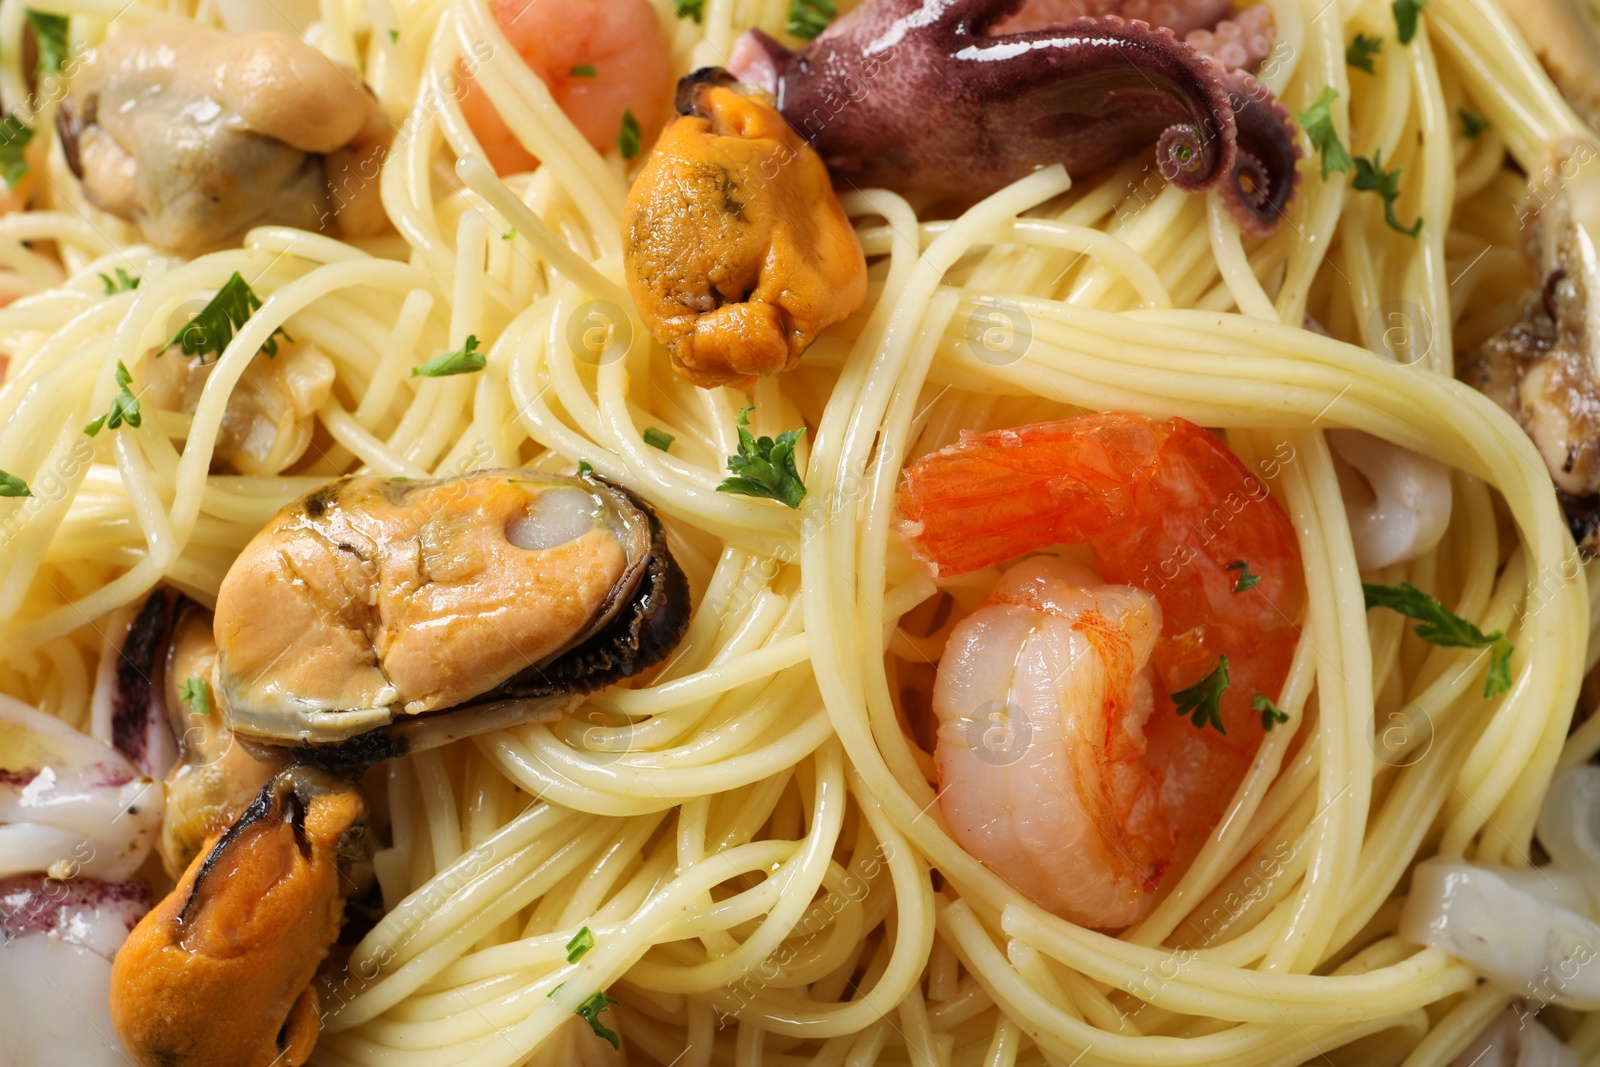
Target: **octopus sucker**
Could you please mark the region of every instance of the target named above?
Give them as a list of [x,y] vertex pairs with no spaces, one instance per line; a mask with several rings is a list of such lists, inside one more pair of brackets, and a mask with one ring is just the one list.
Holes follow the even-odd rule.
[[[1267,91],[1234,78],[1224,64],[1176,38],[1172,29],[1108,14],[1016,33],[991,32],[1022,6],[1018,0],[873,0],[837,22],[797,53],[753,30],[740,40],[730,65],[736,75],[773,93],[784,116],[816,148],[841,187],[881,186],[972,199],[992,193],[1043,165],[1062,163],[1077,176],[1155,145],[1154,167],[1174,185],[1193,192],[1219,188],[1249,233],[1269,232],[1294,190],[1295,129]],[[1242,172],[1237,167],[1243,123],[1254,148]],[[1242,124],[1235,112],[1241,101],[1249,113]]]

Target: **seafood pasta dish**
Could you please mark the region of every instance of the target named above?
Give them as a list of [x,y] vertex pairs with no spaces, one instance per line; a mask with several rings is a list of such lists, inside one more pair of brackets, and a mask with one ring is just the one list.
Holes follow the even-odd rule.
[[0,0],[0,1067],[604,1067],[1293,1067],[1573,1067],[1600,1061],[1600,2],[1531,0]]

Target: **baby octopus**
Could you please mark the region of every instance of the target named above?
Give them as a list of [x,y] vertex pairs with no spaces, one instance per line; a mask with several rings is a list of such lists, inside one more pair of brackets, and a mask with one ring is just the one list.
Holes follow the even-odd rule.
[[753,30],[735,48],[730,68],[737,77],[771,91],[784,115],[812,143],[842,185],[918,190],[964,198],[985,196],[1041,166],[1060,162],[1077,175],[1111,164],[1154,142],[1156,166],[1171,183],[1191,192],[1219,189],[1244,232],[1258,237],[1273,232],[1294,192],[1299,151],[1293,124],[1269,91],[1243,70],[1230,70],[1225,63],[1261,50],[1261,33],[1252,34],[1250,47],[1214,60],[1175,38],[1173,30],[1108,14],[1044,28],[1002,33],[1005,20],[1023,9],[1022,0],[869,0],[796,53]]

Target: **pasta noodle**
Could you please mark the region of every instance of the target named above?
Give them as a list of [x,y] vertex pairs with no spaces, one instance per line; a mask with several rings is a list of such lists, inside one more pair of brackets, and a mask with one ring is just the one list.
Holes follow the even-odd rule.
[[[1353,151],[1401,168],[1400,213],[1428,217],[1417,240],[1386,226],[1382,202],[1306,165],[1288,223],[1268,240],[1245,242],[1220,202],[1166,187],[1142,156],[1090,181],[1046,167],[951,219],[882,189],[853,189],[841,197],[872,263],[867,307],[821,337],[797,370],[740,394],[677,380],[622,289],[623,160],[594,152],[511,48],[482,0],[322,0],[312,43],[360,66],[398,133],[378,182],[397,236],[347,243],[275,226],[187,263],[162,256],[84,200],[53,143],[47,181],[52,208],[0,217],[3,278],[0,464],[33,486],[32,499],[0,501],[0,690],[82,728],[101,649],[95,621],[164,582],[210,605],[234,555],[281,506],[345,471],[418,478],[499,466],[565,472],[580,460],[657,508],[695,591],[691,628],[670,662],[645,683],[595,693],[575,715],[529,723],[388,763],[381,772],[390,834],[375,863],[386,912],[320,993],[326,1020],[313,1062],[324,1067],[621,1063],[572,1013],[595,988],[612,997],[628,1061],[664,1064],[970,1065],[1447,1064],[1511,999],[1452,956],[1399,939],[1397,902],[1414,861],[1435,853],[1524,866],[1549,776],[1600,751],[1600,716],[1567,733],[1581,678],[1598,660],[1590,579],[1553,501],[1543,460],[1508,415],[1453,377],[1454,351],[1499,329],[1525,279],[1507,212],[1523,185],[1502,159],[1537,174],[1552,142],[1591,139],[1492,0],[1430,0],[1416,41],[1367,76],[1346,73],[1346,40],[1391,25],[1387,2],[1271,0],[1278,41],[1261,78],[1295,111],[1332,85],[1334,121]],[[934,583],[901,549],[890,520],[900,468],[968,430],[1122,409],[1215,426],[1289,512],[1304,556],[1310,609],[1281,700],[1290,722],[1270,733],[1221,826],[1152,915],[1117,936],[1072,925],[1030,902],[952,840],[938,811],[932,759],[904,725],[950,623],[919,628],[907,613],[939,594],[968,609],[986,595],[970,578]],[[1437,550],[1368,579],[1418,582],[1486,632],[1502,628],[1517,647],[1509,693],[1481,698],[1481,652],[1421,645],[1398,615],[1368,612],[1326,429],[1360,429],[1450,467],[1455,513]],[[227,402],[257,349],[281,326],[331,355],[337,376],[307,459],[281,478],[209,473]],[[91,441],[78,429],[112,403],[118,362],[133,371],[236,270],[264,300],[220,358],[191,417],[165,413]],[[799,512],[717,492],[745,403],[758,433],[809,426],[799,452],[809,497]],[[782,0],[706,0],[699,25],[657,0],[678,73],[721,62],[745,28],[783,29]],[[212,0],[58,0],[76,44],[93,44],[111,24],[214,18]],[[501,182],[486,166],[461,108],[461,61],[541,167]],[[0,93],[21,99],[22,2],[0,0]],[[416,379],[411,367],[474,336],[483,340],[484,374]],[[119,267],[143,279],[137,290],[104,294],[99,276]],[[1451,135],[1464,105],[1490,120],[1477,140]],[[1600,1029],[1578,1019],[1572,1043],[1599,1063]],[[593,930],[594,949],[569,964],[565,944],[577,925]],[[670,454],[646,444],[649,426],[675,435]]]

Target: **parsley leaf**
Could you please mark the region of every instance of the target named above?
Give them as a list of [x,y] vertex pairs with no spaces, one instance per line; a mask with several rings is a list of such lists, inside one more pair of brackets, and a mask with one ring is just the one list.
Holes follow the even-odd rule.
[[649,427],[644,430],[642,436],[645,443],[650,446],[664,452],[668,451],[675,440],[675,436],[667,433],[655,427]]
[[83,432],[94,438],[102,428],[116,429],[125,422],[130,426],[137,428],[143,424],[139,403],[129,387],[132,383],[131,375],[123,362],[119,360],[116,367],[115,378],[120,389],[107,414],[86,425]]
[[593,475],[593,467],[587,460],[580,460],[578,466],[579,475],[582,477],[588,477]]
[[1403,45],[1409,44],[1415,35],[1420,14],[1429,0],[1394,0],[1391,6],[1397,27],[1398,42]]
[[1261,694],[1256,694],[1252,699],[1251,705],[1252,709],[1260,713],[1263,731],[1271,732],[1276,724],[1286,723],[1289,719],[1288,713],[1279,708],[1271,699]]
[[1437,599],[1407,582],[1396,586],[1362,583],[1367,609],[1387,608],[1419,621],[1413,632],[1422,640],[1441,647],[1487,648],[1491,650],[1490,665],[1483,695],[1491,698],[1511,688],[1509,661],[1514,647],[1499,630],[1485,635],[1476,625],[1448,610]]
[[391,44],[397,44],[400,36],[400,30],[392,28],[387,31]]
[[1345,54],[1347,65],[1372,74],[1376,72],[1372,58],[1382,51],[1383,38],[1358,33],[1348,46]]
[[31,170],[25,152],[35,133],[34,129],[22,122],[13,111],[0,118],[0,173],[9,187],[14,188]]
[[1321,165],[1321,177],[1326,180],[1331,171],[1348,171],[1352,164],[1351,157],[1339,139],[1331,118],[1330,105],[1339,95],[1335,89],[1330,86],[1325,88],[1315,103],[1295,116],[1314,148],[1320,153]]
[[[180,347],[185,356],[220,355],[232,341],[236,330],[242,328],[262,303],[237,270],[202,310],[170,339],[162,348]],[[277,336],[281,334],[286,342],[294,339],[280,326],[269,337],[260,349],[273,358],[278,352]]]
[[512,228],[500,235],[500,240],[508,242],[514,240],[518,235],[515,227]]
[[779,500],[792,509],[798,509],[807,492],[796,466],[795,449],[805,430],[801,429],[782,432],[776,440],[768,437],[755,438],[747,429],[749,413],[755,408],[746,406],[738,417],[739,453],[728,457],[728,468],[731,473],[717,488],[718,492]]
[[598,74],[596,67],[589,64],[583,64],[571,68],[568,75],[572,77],[591,78],[595,78]]
[[212,714],[211,688],[207,680],[197,676],[191,676],[184,681],[179,690],[179,699],[189,707],[191,714],[208,717]]
[[475,335],[469,335],[461,349],[442,354],[414,368],[411,373],[411,377],[441,377],[472,373],[483,370],[486,366],[486,357],[477,351],[479,342]]
[[1402,168],[1396,168],[1392,171],[1383,171],[1381,164],[1381,152],[1377,152],[1371,161],[1363,157],[1355,157],[1355,175],[1351,185],[1356,191],[1374,191],[1384,199],[1385,220],[1392,229],[1413,238],[1417,237],[1423,225],[1423,220],[1420,215],[1409,228],[1402,225],[1395,213],[1395,202],[1400,194],[1399,184]]
[[1171,693],[1178,715],[1189,715],[1194,726],[1202,730],[1209,724],[1220,734],[1227,735],[1220,714],[1220,698],[1230,685],[1227,656],[1222,655],[1213,671],[1188,688]]
[[598,1015],[619,1002],[608,997],[602,992],[597,992],[576,1009],[574,1014],[588,1022],[596,1036],[604,1038],[615,1048],[620,1048],[619,1035],[599,1022]]
[[788,13],[787,30],[792,36],[807,40],[815,39],[837,17],[838,11],[834,0],[791,0]]
[[1464,135],[1470,139],[1476,139],[1488,128],[1489,122],[1483,115],[1461,106],[1458,111]]
[[26,20],[33,32],[37,45],[38,57],[34,73],[38,79],[61,70],[68,54],[67,44],[69,21],[67,17],[55,14],[45,13],[30,8],[25,11]]
[[625,160],[633,160],[639,156],[641,149],[641,128],[631,109],[626,109],[624,114],[617,144],[620,152]]
[[690,18],[697,24],[702,22],[703,18],[705,0],[674,0],[674,6],[676,14],[679,19]]
[[139,276],[130,275],[122,267],[116,267],[114,278],[104,273],[99,274],[108,295],[137,289],[141,280]]
[[589,927],[583,926],[566,945],[567,961],[571,963],[575,963],[594,947],[595,941],[594,936]]
[[33,495],[24,480],[0,469],[0,497],[13,498],[31,497]]
[[1239,576],[1233,590],[1237,594],[1253,589],[1261,581],[1261,576],[1251,573],[1247,562],[1240,560],[1229,564],[1225,569],[1229,571],[1240,571]]

